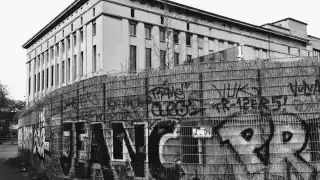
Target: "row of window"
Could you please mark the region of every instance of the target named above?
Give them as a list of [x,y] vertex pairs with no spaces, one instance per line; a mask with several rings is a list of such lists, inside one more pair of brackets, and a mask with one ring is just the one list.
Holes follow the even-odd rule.
[[316,57],[320,58],[320,50],[313,49],[313,56]]
[[[160,28],[159,32],[160,42],[164,42],[169,39],[171,38],[171,31],[167,30],[163,28]],[[152,25],[145,25],[145,38],[148,39],[152,39]],[[136,36],[137,34],[136,27],[137,23],[133,22],[130,22],[129,29],[130,35],[132,36]],[[179,44],[179,39],[180,31],[176,30],[173,30],[173,43],[178,44]],[[203,49],[204,45],[204,37],[202,36],[198,36],[197,39],[198,47],[199,49]],[[186,33],[186,45],[190,47],[192,46],[191,39],[193,35],[190,33]],[[211,38],[208,39],[213,42],[213,39]],[[221,41],[220,39],[219,41]]]
[[[94,9],[93,7],[92,12],[93,17],[95,17],[96,13],[95,8]],[[83,21],[84,23],[83,18],[81,15],[80,20],[80,25],[83,25]],[[74,29],[73,23],[71,23],[70,27],[72,32]],[[62,37],[64,37],[64,30],[62,30]],[[56,35],[54,38],[54,43],[56,43]],[[30,47],[33,47],[39,42],[35,43]],[[41,50],[42,52],[42,47]],[[48,33],[47,35],[49,35]],[[48,41],[47,43],[49,43]],[[52,31],[51,32],[52,34]],[[42,38],[41,39],[42,41]]]
[[[137,68],[137,47],[133,45],[130,45],[129,66],[129,71],[132,72],[136,72]],[[160,68],[163,69],[167,69],[170,65],[171,67],[171,62],[168,62],[167,59],[167,52],[163,50],[160,50]],[[146,64],[146,69],[148,69],[152,68],[152,49],[150,48],[146,48],[145,54]],[[179,60],[180,55],[178,52],[174,52],[173,57],[173,65],[175,66],[180,64],[180,58]],[[187,61],[191,63],[192,57],[191,55],[187,55]]]
[[[47,62],[48,62],[48,56],[49,52],[48,50],[46,51],[40,55],[38,55],[38,61],[36,57],[35,60],[35,67],[34,67],[36,70],[36,66],[37,64],[39,68],[40,66],[40,56],[42,56],[42,65],[44,62],[44,57]],[[54,55],[57,57],[59,56],[60,49],[59,48],[59,44],[55,44],[57,45],[51,47],[50,49],[51,53],[50,57],[51,61],[54,57]],[[73,36],[73,46],[75,47],[77,44],[77,37],[76,33],[73,33],[72,38]],[[78,31],[80,31],[80,42],[83,43],[84,37],[83,28],[82,28]],[[66,39],[67,39],[67,47],[69,51],[71,47],[71,42],[70,37],[69,35]],[[65,51],[65,43],[63,39],[61,42],[61,52],[64,53]],[[96,24],[97,23],[93,22],[92,31],[94,37],[96,34]],[[31,64],[29,67],[29,72],[31,72]],[[54,48],[56,49],[56,54],[54,54]]]
[[[49,88],[49,78],[51,79],[51,87],[55,86],[54,85],[54,79],[57,86],[60,82],[59,81],[59,63],[58,63],[54,66],[53,64],[51,67],[51,77],[49,77],[49,72],[49,68],[47,68],[38,73],[34,74],[34,93],[39,92],[45,88]],[[73,69],[72,79],[75,80],[77,76],[78,75],[81,77],[83,76],[84,62],[84,57],[83,50],[80,54],[79,67],[79,71],[77,75],[77,55],[74,55],[73,58],[72,71]],[[62,63],[61,68],[61,75],[62,83],[65,83],[65,79],[68,83],[71,79],[71,60],[72,59],[68,58],[66,63],[66,65],[64,60],[60,63]],[[92,63],[92,71],[95,72],[97,71],[97,50],[96,45],[93,46]],[[28,88],[29,96],[31,93],[31,77],[30,75],[29,80]],[[42,77],[41,86],[40,88],[40,76]],[[55,76],[56,74],[55,80],[54,77],[54,72],[56,71]]]

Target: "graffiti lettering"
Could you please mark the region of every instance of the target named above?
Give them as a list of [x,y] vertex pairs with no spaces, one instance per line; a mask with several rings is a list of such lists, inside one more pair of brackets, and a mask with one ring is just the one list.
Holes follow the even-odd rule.
[[[276,115],[266,114],[261,114],[261,112],[249,111],[242,113],[237,113],[229,117],[214,129],[218,135],[223,146],[224,145],[228,145],[237,158],[236,158],[248,174],[243,176],[254,176],[256,173],[258,177],[260,172],[264,172],[267,178],[259,177],[262,179],[285,178],[274,174],[281,166],[288,170],[287,178],[291,179],[291,176],[301,177],[300,179],[315,179],[317,173],[316,168],[311,165],[301,154],[307,147],[310,136],[310,129],[307,123],[294,114],[289,113]],[[257,119],[255,120],[260,123],[243,126],[243,123],[247,123],[241,118],[249,114]],[[304,173],[298,172],[297,166],[304,168]],[[269,166],[268,170],[264,166]],[[236,126],[240,128],[231,128]],[[248,164],[252,164],[249,167]],[[235,126],[230,126],[232,124]]]
[[261,97],[261,99],[257,97],[240,97],[233,101],[226,98],[221,98],[220,102],[216,103],[211,103],[211,107],[216,110],[217,110],[218,113],[223,112],[227,112],[231,110],[232,109],[237,109],[241,111],[254,110],[261,109],[275,111],[285,110],[284,108],[287,102],[287,96],[277,95],[279,96],[272,96],[272,97],[268,99],[267,97]]
[[145,109],[146,105],[146,100],[144,100],[142,95],[142,97],[136,97],[138,98],[132,97],[128,97],[119,99],[117,98],[108,98],[106,102],[106,118],[112,120],[142,120],[145,116],[145,112],[144,114],[143,109]]
[[291,91],[295,97],[301,94],[302,95],[309,96],[317,94],[315,93],[320,93],[320,84],[319,80],[315,80],[315,83],[313,84],[309,84],[305,81],[307,80],[303,80],[301,85],[300,86],[296,80],[295,83],[296,84],[289,83],[289,84]]
[[151,106],[150,110],[153,115],[157,117],[173,117],[175,116],[180,117],[184,117],[188,115],[193,116],[201,113],[204,109],[199,108],[200,100],[199,95],[197,91],[191,91],[187,92],[188,88],[190,87],[190,83],[181,83],[181,87],[177,88],[168,86],[164,82],[164,86],[156,87],[149,91],[148,92],[148,102]]
[[166,85],[166,83],[164,83],[164,86],[156,87],[147,92],[149,93],[148,94],[151,99],[159,99],[161,100],[166,97],[169,99],[185,99],[185,92],[189,87],[190,85],[191,84],[186,82],[181,84],[181,88],[176,88],[173,86],[169,87],[171,86]]
[[242,93],[252,96],[254,95],[246,89],[248,89],[248,84],[243,85],[242,86],[240,82],[239,84],[235,83],[233,86],[229,83],[225,84],[224,83],[224,88],[222,90],[218,89],[215,85],[212,85],[214,88],[219,94],[222,98],[233,97],[238,97],[240,92],[241,93]]

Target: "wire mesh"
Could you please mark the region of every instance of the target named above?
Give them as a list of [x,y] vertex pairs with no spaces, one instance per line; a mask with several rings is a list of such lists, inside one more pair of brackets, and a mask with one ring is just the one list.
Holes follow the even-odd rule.
[[27,111],[19,118],[19,152],[40,169],[56,179],[194,179],[310,179],[314,180],[318,179],[320,143],[319,132],[319,94],[320,90],[319,71],[319,62],[310,58],[303,61],[285,62],[247,61],[226,61],[222,63],[202,63],[195,65],[185,65],[164,71],[144,72],[129,76],[117,76],[103,75],[84,80],[47,95],[37,106]]

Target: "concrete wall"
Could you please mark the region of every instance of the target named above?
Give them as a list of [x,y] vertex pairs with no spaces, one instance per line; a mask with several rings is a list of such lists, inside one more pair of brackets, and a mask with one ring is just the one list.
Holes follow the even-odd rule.
[[146,72],[133,76],[100,76],[78,82],[51,93],[33,108],[26,111],[19,120],[19,152],[36,167],[44,171],[54,179],[156,179],[160,180],[177,179],[211,179],[257,180],[264,179],[300,179],[317,180],[320,166],[319,110],[320,76],[319,61],[303,60],[292,62],[271,62],[251,61],[216,63],[192,66],[184,65],[165,71]]

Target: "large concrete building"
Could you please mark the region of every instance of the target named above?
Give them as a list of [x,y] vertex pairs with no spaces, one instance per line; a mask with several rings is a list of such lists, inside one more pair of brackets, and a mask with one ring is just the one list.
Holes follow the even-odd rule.
[[250,48],[253,53],[246,55],[247,60],[259,58],[263,59],[278,58],[290,56],[320,56],[320,39],[307,34],[307,23],[290,18],[259,26],[254,25],[170,1],[160,0],[75,0],[75,1],[24,44],[23,48],[27,49],[27,73],[26,77],[27,85],[27,102],[30,106],[33,99],[80,80],[100,74],[124,71],[128,72],[137,71],[148,68],[158,68],[162,63],[171,66],[181,64],[187,60],[222,50],[242,44]]

